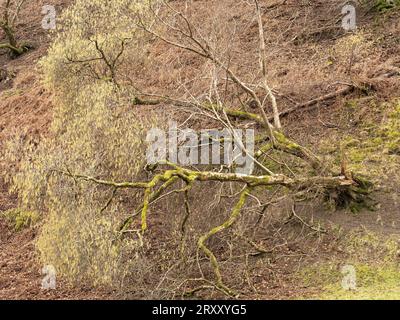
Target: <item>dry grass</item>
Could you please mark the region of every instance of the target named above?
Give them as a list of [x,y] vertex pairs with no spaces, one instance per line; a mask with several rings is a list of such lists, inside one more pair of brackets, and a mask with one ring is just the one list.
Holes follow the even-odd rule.
[[[345,34],[338,22],[341,1],[331,0],[308,5],[309,1],[288,0],[283,5],[269,7],[276,1],[262,1],[266,31],[268,74],[271,86],[278,92],[278,105],[283,110],[293,105],[333,91],[339,86],[336,82],[352,82],[373,87],[370,93],[378,103],[400,90],[399,77],[375,80],[381,75],[400,66],[400,62],[396,56],[400,45],[390,34],[399,30],[398,12],[391,12],[380,15],[361,9],[359,29],[355,34]],[[244,298],[279,298],[296,296],[308,288],[298,288],[292,275],[306,263],[334,252],[332,234],[323,236],[296,220],[283,224],[291,208],[289,201],[270,205],[264,215],[260,214],[259,203],[253,199],[248,204],[234,229],[214,239],[208,246],[218,255],[226,282],[231,287],[240,291]],[[203,278],[214,279],[208,260],[197,252],[196,241],[203,233],[225,220],[234,201],[220,194],[234,194],[238,191],[229,185],[219,186],[211,183],[206,189],[194,189],[190,196],[192,211],[186,230],[183,255],[181,225],[185,212],[182,195],[175,195],[154,205],[150,213],[149,230],[145,246],[139,250],[121,254],[118,263],[137,257],[133,275],[116,280],[126,297],[155,298],[175,298],[205,282]],[[252,11],[244,1],[192,1],[188,13],[210,38],[222,57],[227,60],[246,82],[255,83],[260,80],[257,56],[258,45],[257,24]],[[52,117],[52,97],[42,86],[34,66],[38,58],[44,55],[47,45],[45,34],[40,30],[36,39],[41,46],[16,61],[7,61],[4,65],[13,78],[7,85],[0,83],[0,144],[12,134],[13,128],[27,128],[26,140],[47,133]],[[122,83],[129,83],[130,78],[134,78],[138,86],[147,92],[166,93],[180,97],[193,96],[201,100],[209,89],[212,67],[204,60],[158,41],[152,41],[145,60],[137,64],[125,60],[120,75]],[[338,129],[351,133],[355,130],[344,104],[350,97],[340,97],[335,100],[319,104],[312,110],[301,111],[284,119],[288,134],[316,150],[319,141]],[[105,256],[113,249],[105,236],[105,243],[90,237],[76,240],[76,246],[58,246],[51,249],[72,253],[59,263],[62,267],[75,260],[83,272],[77,276],[76,269],[64,269],[64,273],[77,280],[108,279],[101,284],[114,282],[114,272],[121,266],[116,264],[107,270],[90,269],[109,263]],[[77,235],[71,226],[79,219],[81,227],[92,230],[91,235],[104,232],[110,235],[101,222],[92,224],[89,218],[95,219],[90,208],[64,208],[64,221],[54,212],[50,213],[49,222],[41,235],[49,237],[39,245],[45,252],[50,239],[64,232],[72,232],[72,240]],[[221,80],[220,87],[223,103],[254,112],[248,105],[250,97],[240,93],[229,83]],[[115,218],[130,214],[137,203],[127,191],[120,194],[121,205],[108,212]],[[189,114],[165,106],[156,106],[138,112],[155,111],[166,120],[186,121]],[[195,128],[219,126],[212,120],[192,118],[184,125]],[[93,261],[81,259],[88,254],[77,249],[96,249],[88,244],[97,241],[101,252]],[[22,39],[37,30],[38,14],[29,22],[25,13],[27,28],[18,35]],[[213,298],[224,297],[214,288],[196,293],[201,298]],[[274,249],[272,253],[257,255],[248,239],[268,250]],[[47,249],[46,259],[50,261],[58,254]],[[128,240],[137,239],[134,231],[125,236]],[[100,203],[110,194],[102,189]],[[308,217],[311,212],[306,209],[300,213]],[[261,195],[259,200],[269,202],[269,198]],[[323,211],[317,203],[315,211]],[[219,71],[219,78],[224,79],[225,75]],[[355,98],[360,93],[354,93],[350,98]],[[254,228],[259,218],[264,219]],[[113,220],[112,231],[117,226]]]

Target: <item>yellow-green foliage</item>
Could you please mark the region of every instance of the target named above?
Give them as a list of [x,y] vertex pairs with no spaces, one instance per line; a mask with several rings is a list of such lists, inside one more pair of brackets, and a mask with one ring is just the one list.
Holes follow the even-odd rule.
[[120,221],[114,214],[105,216],[100,216],[87,200],[83,199],[82,204],[68,203],[57,203],[52,207],[37,243],[37,247],[41,255],[42,263],[54,266],[58,273],[64,276],[72,283],[78,283],[84,281],[90,282],[96,285],[106,285],[118,288],[121,287],[125,278],[135,271],[135,266],[137,262],[137,251],[140,247],[140,241],[128,240],[119,240],[118,228]]
[[364,133],[369,136],[365,139],[355,140],[354,138],[350,137],[345,138],[343,142],[349,153],[350,160],[354,163],[361,163],[365,161],[379,161],[379,157],[389,156],[388,158],[393,155],[395,156],[400,154],[400,104],[398,101],[395,107],[388,115],[388,120],[384,120],[383,124],[373,125],[366,128],[368,130]]
[[32,226],[36,224],[39,220],[40,217],[38,213],[34,211],[27,211],[19,208],[15,208],[2,212],[0,212],[0,215],[4,217],[8,222],[12,224],[15,230],[18,231],[22,230],[23,228],[27,228]]
[[107,81],[114,77],[123,82],[130,79],[130,69],[123,66],[139,66],[147,49],[144,34],[136,25],[135,17],[140,12],[144,17],[148,0],[78,0],[65,11],[61,17],[55,40],[49,50],[48,56],[41,61],[45,76],[45,82],[57,95],[62,97],[61,102],[65,104],[75,97],[75,93],[87,84],[92,84],[94,78]]
[[361,55],[365,55],[367,51],[372,45],[372,44],[363,33],[362,31],[357,31],[356,33],[352,33],[345,36],[337,40],[333,50],[333,54],[336,59],[341,59],[344,61],[348,60],[352,55],[356,55],[357,57]]
[[358,59],[360,59],[368,57],[373,44],[372,41],[368,40],[368,36],[362,30],[358,30],[353,33],[347,34],[337,39],[335,45],[326,47],[321,47],[319,51],[320,59],[328,66],[337,65],[342,65],[348,68],[351,67],[349,63],[355,56]]
[[[366,119],[359,125],[358,132],[339,137],[332,137],[322,142],[321,147],[321,151],[336,156],[334,162],[339,166],[341,162],[340,152],[344,152],[348,160],[348,165],[350,169],[366,175],[371,179],[375,177],[383,178],[381,176],[391,175],[391,178],[398,173],[398,165],[400,153],[400,102],[396,100],[390,103],[379,105],[370,104],[369,109],[380,116],[382,120],[376,120],[375,117],[371,120]],[[358,108],[356,102],[349,102],[348,107],[354,109]],[[340,145],[334,142],[340,140]],[[351,111],[357,113],[358,110]]]
[[[131,192],[129,206],[117,205],[115,200],[103,211],[112,191],[59,174],[63,172],[88,175],[115,181],[133,181],[144,166],[145,150],[144,139],[148,128],[155,124],[155,120],[137,114],[131,104],[134,88],[125,84],[125,79],[119,68],[124,63],[139,64],[145,46],[141,44],[143,38],[134,23],[135,13],[144,11],[146,1],[116,0],[78,0],[65,13],[61,20],[61,26],[47,56],[41,62],[45,83],[55,96],[54,118],[50,135],[39,142],[31,142],[19,136],[7,143],[5,150],[6,163],[17,163],[16,170],[10,170],[8,176],[13,191],[18,193],[21,207],[45,214],[44,225],[37,244],[43,262],[54,266],[59,274],[74,282],[86,280],[96,284],[120,285],[126,274],[132,271],[132,264],[136,258],[137,243],[119,234],[118,227],[137,205]],[[116,61],[111,70],[107,65]]]
[[375,300],[400,299],[400,267],[393,265],[386,265],[382,266],[362,264],[354,264],[356,279],[356,290],[346,290],[341,287],[341,282],[344,276],[340,271],[339,266],[323,266],[319,269],[310,270],[304,274],[307,280],[306,283],[314,285],[321,282],[321,275],[326,281],[321,294],[309,298],[313,299],[344,300]]
[[49,139],[43,139],[39,145],[31,144],[18,137],[7,143],[6,148],[7,152],[6,157],[9,162],[21,162],[17,172],[10,171],[10,179],[13,184],[12,191],[18,192],[21,200],[21,206],[41,211],[45,205],[44,200],[48,198],[48,190],[53,189],[58,190],[57,196],[72,199],[71,189],[77,191],[76,186],[68,179],[57,177],[53,171],[60,170],[118,180],[132,180],[138,172],[144,166],[145,154],[144,140],[147,127],[153,122],[137,116],[132,108],[126,108],[122,99],[113,84],[105,82],[96,82],[92,86],[88,86],[76,93],[76,98],[66,120],[67,116],[63,119],[56,116],[54,122],[60,126]]
[[[400,267],[398,263],[399,248],[399,239],[394,237],[385,240],[373,233],[366,232],[361,234],[355,233],[349,235],[339,244],[341,251],[345,252],[348,256],[345,260],[335,257],[324,263],[313,265],[302,270],[298,276],[306,287],[320,288],[321,293],[307,298],[318,299],[400,299]],[[350,265],[354,267],[356,278],[356,290],[349,291],[342,288],[342,281],[345,275],[341,272],[343,265]]]
[[400,6],[400,0],[358,0],[361,5],[361,6],[365,6],[367,10],[372,11],[370,10],[381,12],[385,12],[392,9],[399,8]]
[[379,11],[384,11],[392,9],[400,6],[400,0],[375,0],[376,3],[375,4],[374,8]]
[[18,89],[11,89],[7,90],[0,92],[0,97],[4,99],[7,98],[15,96],[18,96],[22,94],[23,92],[22,90]]
[[376,143],[383,143],[387,147],[389,154],[395,154],[400,155],[400,100],[397,107],[394,111],[389,114],[389,120],[387,124],[381,128],[376,139]]

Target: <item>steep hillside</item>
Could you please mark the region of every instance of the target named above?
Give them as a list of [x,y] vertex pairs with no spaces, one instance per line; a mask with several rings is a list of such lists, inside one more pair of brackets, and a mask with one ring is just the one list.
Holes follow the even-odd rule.
[[[379,1],[357,1],[357,31],[345,31],[341,24],[342,1],[262,0],[260,4],[265,34],[267,68],[269,83],[277,99],[285,134],[321,157],[326,165],[342,173],[355,172],[375,185],[367,205],[332,210],[317,200],[293,205],[289,199],[268,203],[268,218],[259,213],[260,220],[265,219],[265,225],[253,233],[259,247],[266,245],[274,249],[251,254],[234,252],[247,257],[242,270],[251,270],[254,277],[242,281],[242,298],[250,299],[335,298],[385,298],[386,291],[397,292],[398,260],[400,237],[399,209],[400,187],[400,8],[381,5]],[[251,95],[238,92],[228,80],[223,84],[210,81],[213,77],[224,79],[223,71],[211,68],[208,60],[156,38],[150,38],[144,57],[124,58],[119,67],[121,71],[120,86],[133,82],[142,94],[140,102],[124,108],[144,117],[147,111],[157,114],[165,124],[173,120],[190,128],[207,128],[215,125],[215,119],[205,116],[198,110],[189,116],[182,104],[164,100],[159,103],[142,101],[167,96],[209,103],[207,98],[214,97],[213,90],[224,92],[223,104],[240,107],[241,112],[258,113]],[[73,2],[68,0],[31,1],[23,8],[16,30],[17,38],[31,41],[33,48],[16,59],[10,59],[6,52],[0,52],[0,149],[17,134],[36,145],[50,133],[56,93],[45,88],[38,62],[45,55],[56,35],[41,27],[43,4],[54,4],[59,14]],[[57,290],[40,290],[42,263],[35,246],[46,218],[47,211],[39,223],[19,231],[14,230],[15,222],[5,214],[20,206],[17,194],[9,191],[10,184],[6,182],[6,171],[16,168],[19,164],[2,161],[0,169],[0,219],[0,299],[112,299],[118,297],[139,298],[170,297],[176,294],[171,288],[185,285],[171,280],[171,287],[162,288],[169,271],[158,265],[151,270],[138,273],[146,286],[151,283],[146,272],[166,272],[148,295],[137,288],[122,292],[104,285],[94,286],[89,282],[77,286],[61,276]],[[182,1],[177,1],[177,7],[188,11],[193,21],[204,28],[202,32],[213,40],[212,44],[234,67],[247,84],[259,79],[259,29],[253,10],[242,3],[233,5],[230,1],[192,1],[188,10]],[[170,261],[170,251],[161,251],[159,260],[154,258],[155,249],[170,246],[174,252],[180,250],[166,231],[179,224],[173,213],[184,210],[189,198],[182,199],[177,196],[164,206],[156,203],[150,224],[154,230],[149,237],[151,245],[144,249],[146,261]],[[210,188],[195,190],[208,201],[192,196],[194,210],[215,207],[202,218],[212,221],[212,214],[233,206],[230,200],[238,190],[232,189],[226,203],[215,198],[216,191],[210,183]],[[361,291],[353,293],[342,290],[340,267],[347,264],[354,265],[361,279]],[[280,153],[267,153],[265,162],[273,168],[296,176],[309,169],[300,165],[294,173],[290,171],[291,162],[284,155],[281,160],[274,159]],[[214,239],[213,246],[227,261],[222,265],[234,275],[235,261],[227,240],[219,243]],[[118,197],[122,204],[116,211],[137,206],[137,194],[132,199],[126,192]],[[242,220],[229,240],[239,238],[242,230],[253,222]],[[221,290],[211,292],[199,292],[199,298],[221,297]],[[254,207],[266,201],[261,194]],[[244,125],[251,128],[257,121],[250,120]],[[256,95],[262,95],[263,89],[255,86]],[[212,274],[211,268],[207,267],[204,274]],[[232,120],[233,125],[239,124],[238,117]],[[197,274],[189,274],[187,278],[196,278]],[[0,42],[5,38],[0,30]],[[203,222],[193,221],[195,227]],[[246,244],[255,245],[249,238]],[[172,213],[166,220],[164,213]],[[400,299],[395,293],[391,298]]]

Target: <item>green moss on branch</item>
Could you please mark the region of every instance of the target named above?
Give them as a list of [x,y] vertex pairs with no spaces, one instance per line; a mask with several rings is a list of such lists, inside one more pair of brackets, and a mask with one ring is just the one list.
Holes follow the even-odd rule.
[[211,250],[207,247],[205,243],[209,238],[218,233],[222,231],[231,227],[235,222],[239,216],[241,212],[252,189],[251,187],[247,187],[241,194],[238,202],[237,203],[228,219],[222,224],[212,229],[206,234],[199,238],[198,242],[198,246],[207,256],[210,260],[214,273],[216,277],[216,286],[227,294],[231,296],[236,296],[236,293],[226,286],[223,281],[220,269],[217,258]]

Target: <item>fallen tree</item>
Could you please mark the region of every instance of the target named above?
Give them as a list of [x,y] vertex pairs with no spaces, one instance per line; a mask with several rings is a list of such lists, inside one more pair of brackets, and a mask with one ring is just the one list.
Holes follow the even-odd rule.
[[[42,255],[64,267],[70,263],[69,255],[59,256],[59,248],[54,246],[53,234],[62,235],[59,242],[65,245],[64,233],[70,233],[74,247],[59,246],[84,262],[84,276],[98,273],[89,273],[93,261],[97,271],[103,271],[103,259],[87,259],[79,241],[83,237],[90,250],[96,250],[90,245],[99,239],[97,232],[108,235],[100,255],[104,258],[118,251],[118,247],[111,246],[133,238],[140,249],[152,241],[151,211],[163,200],[171,215],[184,215],[169,237],[179,233],[180,248],[170,247],[174,257],[184,256],[185,244],[191,250],[186,257],[170,266],[171,270],[178,265],[184,270],[188,269],[186,261],[191,260],[191,271],[176,288],[189,281],[201,281],[204,285],[197,287],[188,286],[186,294],[193,294],[203,289],[216,289],[231,297],[238,294],[227,282],[218,241],[229,244],[231,233],[244,241],[243,250],[248,250],[249,246],[261,254],[273,252],[273,248],[265,248],[247,235],[257,228],[269,205],[281,201],[300,201],[321,196],[338,207],[360,206],[367,201],[371,185],[347,168],[346,161],[342,160],[341,169],[325,162],[307,147],[289,138],[281,124],[281,118],[291,112],[352,92],[356,87],[352,85],[281,112],[275,91],[269,83],[262,9],[257,0],[251,3],[257,27],[258,71],[253,83],[248,83],[226,55],[214,48],[220,41],[201,29],[205,24],[195,25],[184,11],[178,10],[179,4],[166,1],[151,2],[154,6],[135,7],[126,13],[127,5],[134,5],[128,0],[118,0],[105,7],[98,0],[80,1],[66,11],[66,20],[78,21],[63,29],[42,65],[45,69],[46,81],[55,94],[56,106],[53,139],[40,146],[39,152],[27,155],[23,166],[24,174],[13,177],[24,201],[30,206],[38,204],[40,212],[49,211],[52,225],[47,224],[47,233],[41,240]],[[166,105],[178,111],[183,109],[190,114],[186,120],[207,117],[214,125],[232,132],[237,128],[253,127],[258,131],[253,159],[257,167],[252,174],[236,174],[231,166],[190,167],[168,162],[144,165],[144,144],[140,134],[145,131],[145,116],[136,117],[136,112],[147,108],[132,108],[132,104],[153,106]],[[211,75],[198,93],[182,85],[184,93],[158,94],[144,94],[130,77],[130,68],[139,65],[138,77],[145,76],[139,62],[143,50],[158,42],[201,60],[206,73]],[[236,109],[239,99],[229,104],[225,98],[236,91],[255,101],[255,113]],[[232,200],[212,212],[205,206],[211,200],[206,198],[206,191],[216,193],[216,203],[224,197]],[[259,217],[252,222],[252,227],[237,235],[235,228],[242,217],[247,217],[251,213]],[[93,226],[93,233],[87,233],[81,224],[74,229],[75,216]],[[292,211],[292,216],[313,232],[320,231]],[[166,280],[168,272],[157,260],[155,278],[162,269],[165,273],[156,289]],[[117,255],[112,274],[117,273],[125,261]],[[167,206],[174,194],[182,204],[182,209],[173,202],[172,209]],[[101,18],[91,21],[93,8],[97,8]],[[256,202],[259,210],[249,210],[250,201]],[[203,203],[195,207],[193,198],[204,199]],[[73,263],[73,270],[63,269],[76,278],[76,269]],[[224,29],[224,22],[215,18],[215,24]],[[116,222],[117,228],[107,220],[111,215]],[[211,274],[206,274],[202,269],[211,266]],[[77,35],[75,26],[85,29]],[[191,275],[200,273],[200,278],[191,279]],[[192,224],[195,218],[200,222],[194,228]],[[87,212],[93,221],[86,221]],[[132,28],[128,36],[126,26]],[[172,218],[162,215],[166,221]],[[59,220],[68,222],[63,226]],[[243,147],[243,153],[250,155]]]
[[[246,203],[247,198],[258,188],[280,186],[287,188],[292,194],[305,193],[310,194],[323,191],[328,199],[332,194],[336,195],[335,203],[339,206],[351,206],[354,201],[359,204],[368,199],[371,185],[366,181],[356,178],[347,172],[342,172],[343,175],[311,176],[292,178],[282,174],[262,175],[257,176],[228,173],[196,171],[181,167],[172,163],[160,163],[156,166],[152,167],[152,171],[156,171],[158,166],[167,166],[160,173],[156,173],[150,181],[144,182],[119,182],[104,180],[89,176],[74,174],[69,171],[56,171],[55,173],[70,177],[76,181],[81,180],[112,188],[113,192],[102,211],[109,205],[120,189],[144,189],[143,203],[128,220],[121,225],[120,231],[124,233],[133,224],[135,216],[140,215],[142,233],[145,234],[148,228],[147,222],[150,205],[162,196],[166,190],[182,181],[186,184],[186,188],[174,190],[179,193],[185,193],[185,203],[187,215],[184,220],[181,229],[184,236],[186,222],[190,215],[190,211],[187,197],[188,193],[196,182],[203,182],[212,181],[222,183],[226,182],[237,183],[243,186],[237,203],[231,212],[228,219],[205,234],[198,239],[198,247],[210,260],[216,278],[214,285],[224,293],[230,296],[238,295],[224,283],[217,257],[207,246],[206,242],[213,236],[231,227],[240,215]],[[304,151],[301,147],[301,153],[296,154],[302,158]],[[202,279],[212,284],[208,279]],[[287,144],[286,149],[290,150]]]
[[[185,226],[191,213],[188,195],[196,183],[212,182],[236,184],[242,191],[237,195],[238,199],[226,220],[198,238],[197,247],[209,259],[214,273],[215,281],[201,277],[207,285],[190,291],[194,293],[203,288],[213,287],[230,296],[236,296],[236,292],[225,284],[216,254],[209,248],[208,243],[212,237],[232,227],[243,212],[249,197],[253,197],[271,187],[283,187],[286,191],[282,194],[289,194],[294,198],[299,194],[305,195],[324,194],[326,199],[332,200],[337,207],[350,207],[356,202],[358,206],[368,199],[371,184],[348,170],[344,161],[340,172],[335,170],[307,148],[293,141],[286,136],[281,126],[280,118],[300,109],[352,92],[356,87],[351,85],[332,93],[295,106],[280,113],[273,89],[269,86],[265,56],[266,51],[262,15],[258,1],[254,0],[254,5],[259,31],[259,52],[261,83],[265,96],[261,98],[252,87],[243,81],[227,62],[223,61],[219,54],[211,50],[212,46],[185,14],[175,8],[168,2],[160,1],[163,6],[152,9],[154,20],[160,22],[166,29],[163,34],[154,29],[154,23],[149,24],[140,14],[136,16],[137,26],[148,34],[169,45],[196,55],[210,62],[213,67],[223,71],[235,86],[254,100],[259,114],[232,109],[224,105],[220,99],[217,76],[211,79],[211,92],[206,103],[196,100],[186,100],[154,94],[142,95],[134,88],[135,97],[130,101],[136,105],[157,105],[165,102],[176,107],[184,107],[190,111],[197,111],[216,120],[229,130],[233,130],[231,119],[254,122],[261,128],[262,134],[258,142],[255,160],[261,168],[261,173],[254,175],[241,175],[230,172],[229,167],[227,172],[201,171],[201,169],[193,170],[168,162],[159,163],[149,169],[152,178],[148,181],[125,181],[121,182],[104,179],[70,171],[55,170],[54,173],[69,177],[75,181],[82,181],[110,188],[113,192],[100,211],[104,212],[115,198],[119,190],[126,189],[143,190],[143,200],[131,216],[121,224],[120,231],[122,235],[131,228],[136,218],[140,216],[141,233],[145,235],[148,228],[148,215],[151,205],[161,198],[173,193],[181,193],[185,195],[185,208],[186,214],[181,226],[182,238],[184,238]],[[302,161],[309,169],[303,169],[291,176],[283,173],[276,173],[257,160],[270,150],[278,151],[285,155]],[[112,72],[111,80],[119,90],[123,87],[120,82],[116,73]],[[266,101],[270,101],[272,116],[268,116]],[[145,100],[138,96],[153,96],[158,100]],[[171,23],[168,19],[168,13],[174,17]],[[185,188],[178,188],[179,183],[185,183]],[[173,187],[177,187],[172,192],[165,193]],[[117,57],[122,56],[123,50]]]

